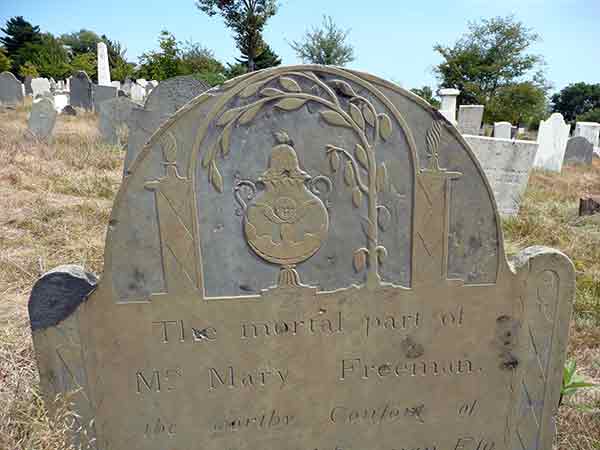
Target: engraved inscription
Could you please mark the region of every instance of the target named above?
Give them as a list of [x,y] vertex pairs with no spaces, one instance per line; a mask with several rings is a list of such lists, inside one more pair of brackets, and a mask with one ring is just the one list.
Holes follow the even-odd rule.
[[370,425],[377,425],[394,423],[411,418],[418,423],[425,423],[422,416],[424,409],[424,405],[422,404],[413,407],[401,406],[391,403],[387,403],[377,407],[355,408],[343,406],[336,406],[332,408],[329,415],[329,419],[332,424],[346,424],[357,425],[361,424]]
[[260,369],[252,371],[241,371],[233,366],[229,366],[221,369],[212,367],[208,368],[208,390],[214,390],[224,386],[232,389],[245,388],[256,388],[271,385],[277,385],[282,388],[288,381],[288,370],[279,368],[267,369]]
[[177,380],[182,377],[182,368],[169,368],[163,370],[155,369],[148,371],[143,371],[141,370],[136,372],[136,392],[139,394],[151,392],[157,393],[174,391],[176,388]]
[[253,416],[245,416],[229,418],[211,425],[210,431],[217,433],[225,433],[250,430],[264,430],[274,428],[282,428],[293,424],[295,417],[291,415],[283,414],[275,409],[265,413],[261,413]]
[[191,340],[194,342],[206,342],[216,340],[217,334],[216,328],[210,326],[208,327],[190,327],[187,330],[183,320],[171,320],[167,321],[156,321],[151,323],[159,331],[162,343],[168,343],[173,341],[184,342],[187,340]]
[[353,358],[351,359],[342,359],[340,363],[340,380],[343,381],[350,379],[357,380],[378,379],[408,376],[471,375],[482,371],[482,368],[474,368],[473,363],[467,359],[460,360],[438,361],[433,360],[429,361],[393,362],[373,363],[364,361],[359,358]]

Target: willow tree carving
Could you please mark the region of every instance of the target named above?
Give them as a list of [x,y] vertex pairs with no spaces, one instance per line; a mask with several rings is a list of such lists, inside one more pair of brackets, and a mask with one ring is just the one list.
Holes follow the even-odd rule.
[[[332,172],[342,171],[345,184],[351,189],[353,207],[360,208],[366,200],[368,216],[362,218],[367,245],[354,251],[353,264],[357,272],[367,271],[367,287],[374,288],[381,284],[379,268],[387,253],[385,247],[379,244],[379,232],[384,230],[390,219],[390,212],[378,202],[378,194],[385,190],[388,182],[387,169],[384,163],[377,164],[375,150],[381,142],[391,138],[393,130],[392,121],[386,112],[378,112],[370,100],[358,94],[348,82],[338,79],[325,82],[312,73],[289,72],[283,75],[272,76],[249,85],[239,92],[238,97],[251,100],[247,104],[223,111],[216,119],[219,134],[213,146],[203,155],[202,165],[208,172],[208,180],[218,192],[223,192],[223,180],[218,166],[219,156],[225,158],[231,150],[231,133],[236,126],[249,124],[265,106],[270,105],[275,109],[284,112],[296,111],[310,102],[321,105],[320,116],[327,124],[352,130],[358,139],[354,149],[347,149],[332,144],[326,145],[325,149]],[[306,93],[297,80],[302,80],[311,85]],[[342,105],[341,98],[346,99],[347,109]],[[238,83],[224,86],[229,90]]]

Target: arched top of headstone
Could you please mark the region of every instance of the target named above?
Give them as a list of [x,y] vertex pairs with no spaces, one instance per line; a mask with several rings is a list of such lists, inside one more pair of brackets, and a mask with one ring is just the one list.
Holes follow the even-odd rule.
[[91,83],[91,80],[87,73],[84,71],[77,71],[72,77],[72,78],[76,78],[80,80],[84,80],[90,83]]
[[[270,193],[266,176],[273,164],[278,144],[288,146],[299,162],[278,174],[303,173],[305,196],[274,208],[300,211],[306,208],[305,234],[312,236],[300,256],[289,259],[299,266],[300,278],[326,292],[370,281],[411,288],[424,276],[424,261],[438,251],[439,272],[445,277],[460,279],[469,284],[494,283],[505,262],[498,216],[491,189],[474,155],[455,128],[421,99],[393,84],[367,74],[324,66],[297,66],[261,71],[232,80],[216,90],[211,90],[193,100],[158,130],[135,162],[115,202],[113,221],[107,240],[105,279],[111,279],[119,299],[144,298],[168,289],[164,273],[166,237],[159,219],[164,216],[152,186],[171,190],[168,201],[187,240],[185,254],[173,256],[189,265],[185,277],[208,297],[256,294],[272,285],[281,257],[267,255],[281,250],[258,236],[254,242],[252,227],[262,230],[264,218],[255,225],[246,212],[249,196]],[[434,214],[442,217],[437,236],[427,237],[423,227],[431,227],[428,217]],[[364,247],[350,248],[346,242],[362,242]],[[257,265],[257,253],[263,261],[273,264]],[[133,254],[129,244],[140,243]],[[222,277],[230,269],[232,276]],[[311,210],[306,203],[317,205]]]
[[10,72],[2,72],[0,75],[0,104],[15,105],[19,104],[23,102],[23,89],[21,84],[19,80]]
[[172,115],[185,104],[210,88],[208,84],[191,76],[178,76],[160,82],[157,86],[152,89],[145,102],[145,109],[149,110],[158,111],[163,115]]

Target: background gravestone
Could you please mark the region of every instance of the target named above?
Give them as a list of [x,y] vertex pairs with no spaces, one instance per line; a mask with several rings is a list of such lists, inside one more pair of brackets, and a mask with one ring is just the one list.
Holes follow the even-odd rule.
[[92,96],[92,83],[87,74],[83,71],[79,71],[70,78],[70,104],[75,107],[79,107],[84,109],[87,111],[91,111],[93,107]]
[[[512,267],[505,258],[500,220],[490,187],[471,150],[451,123],[419,98],[393,84],[367,74],[325,66],[296,66],[260,71],[236,79],[191,101],[155,133],[132,167],[116,198],[107,235],[104,274],[93,293],[77,287],[62,292],[58,306],[64,317],[32,330],[46,402],[66,388],[55,380],[65,379],[80,392],[79,415],[90,424],[84,436],[101,450],[230,449],[410,449],[549,450],[554,435],[553,418],[558,403],[574,285],[574,267],[562,253],[538,246],[521,253]],[[44,298],[40,281],[29,305],[32,319],[39,316],[37,298]]]
[[100,111],[100,104],[103,102],[117,97],[117,88],[110,86],[103,86],[94,84],[92,87],[93,103],[95,113]]
[[40,99],[40,101],[33,103],[28,123],[28,131],[39,140],[48,141],[50,138],[56,122],[57,112],[52,101],[47,98]]
[[462,134],[478,136],[480,133],[484,110],[484,105],[460,105],[459,109],[458,124],[458,128]]
[[494,138],[499,139],[511,139],[512,129],[512,125],[508,122],[498,122],[494,123]]
[[33,78],[31,82],[31,86],[33,93],[33,99],[37,98],[38,96],[42,97],[47,94],[51,93],[51,85],[49,80],[45,78]]
[[576,136],[568,140],[563,163],[566,164],[580,164],[591,165],[594,151],[593,145],[584,137],[580,136]]
[[99,105],[99,127],[100,133],[104,141],[113,145],[122,145],[126,142],[127,126],[127,122],[131,116],[132,112],[137,106],[136,104],[126,97],[116,97],[112,99],[104,101]]
[[575,127],[574,136],[581,136],[587,138],[591,142],[594,147],[598,147],[600,144],[600,123],[592,122],[577,122]]
[[21,84],[18,80],[12,73],[8,72],[2,72],[0,75],[0,104],[13,106],[23,103],[23,96]]
[[538,132],[538,140],[539,147],[534,160],[534,167],[557,172],[561,171],[570,131],[570,125],[564,122],[563,116],[559,113],[554,113],[546,120],[541,120]]
[[34,78],[30,76],[26,76],[24,82],[25,90],[25,94],[28,95],[33,95],[33,90],[31,84],[33,79]]

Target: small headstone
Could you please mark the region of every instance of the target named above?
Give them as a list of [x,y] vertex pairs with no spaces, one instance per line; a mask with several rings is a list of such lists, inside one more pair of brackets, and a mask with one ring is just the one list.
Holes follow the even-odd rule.
[[111,86],[111,81],[109,61],[108,54],[107,45],[103,42],[99,42],[97,45],[97,63],[98,85],[103,86]]
[[539,147],[534,160],[534,167],[546,170],[558,172],[561,171],[567,144],[569,138],[570,128],[569,124],[565,123],[563,117],[560,113],[553,113],[548,120],[541,120],[538,132],[538,139]]
[[592,162],[594,151],[593,145],[583,136],[576,136],[568,140],[563,163],[566,164],[579,164],[590,165]]
[[498,122],[494,123],[494,138],[499,139],[511,139],[512,126],[511,123],[507,122]]
[[538,147],[537,142],[529,141],[508,140],[468,135],[463,137],[471,147],[487,177],[493,191],[498,209],[501,215],[505,217],[514,216],[518,214],[522,196],[527,188],[529,176]]
[[[105,245],[104,272],[97,287],[86,273],[41,279],[33,289],[30,305],[32,333],[44,397],[51,412],[56,396],[75,389],[75,441],[106,450],[148,449],[329,450],[341,449],[549,450],[553,444],[575,282],[574,266],[563,253],[540,246],[524,250],[509,265],[503,248],[501,220],[484,173],[455,127],[399,87],[369,75],[328,66],[297,66],[258,71],[193,100],[155,133],[116,196]],[[349,104],[347,94],[362,97]]]
[[126,142],[127,128],[127,122],[130,118],[133,110],[139,106],[126,97],[117,97],[112,99],[104,101],[99,104],[99,125],[100,133],[104,141],[113,145],[122,145]]
[[55,110],[60,113],[69,103],[69,95],[65,93],[56,93],[53,97],[53,101]]
[[100,104],[103,102],[117,97],[117,89],[111,86],[102,86],[94,84],[92,90],[94,109],[94,111],[99,112]]
[[462,134],[473,135],[478,136],[480,133],[484,110],[484,105],[462,105],[459,107],[458,128]]
[[57,115],[57,111],[55,110],[53,102],[47,98],[42,98],[40,101],[33,103],[28,123],[28,131],[39,140],[44,141],[48,141],[50,138],[55,125]]
[[600,146],[600,123],[592,122],[577,122],[575,127],[574,136],[580,136],[584,137],[590,141],[594,147]]
[[145,87],[143,87],[136,82],[137,83],[132,83],[130,89],[130,96],[132,100],[137,102],[141,104],[144,100],[146,95],[146,91]]
[[11,72],[2,72],[0,75],[0,105],[9,106],[15,106],[23,103],[23,96],[21,84],[17,78]]
[[110,85],[118,90],[122,89],[121,88],[121,82],[119,81],[112,81]]
[[31,84],[33,77],[29,76],[27,76],[24,81],[25,89],[25,94],[28,95],[33,95],[33,90]]
[[456,125],[456,113],[457,99],[461,92],[457,89],[451,88],[440,89],[439,94],[441,98],[441,102],[440,113],[450,121],[451,123]]
[[70,78],[70,104],[76,107],[80,107],[90,112],[93,108],[92,95],[92,83],[87,74],[83,71],[79,71]]
[[69,104],[70,105],[67,105],[63,108],[61,113],[64,115],[75,116],[77,115],[77,111],[74,107]]
[[600,213],[600,195],[589,195],[584,197],[580,198],[579,212],[579,216],[585,216]]
[[41,97],[51,92],[51,85],[49,80],[45,78],[32,78],[31,85],[32,89],[34,98]]

